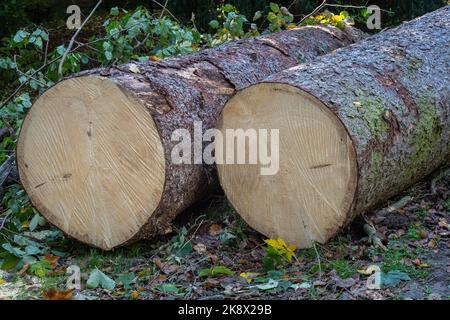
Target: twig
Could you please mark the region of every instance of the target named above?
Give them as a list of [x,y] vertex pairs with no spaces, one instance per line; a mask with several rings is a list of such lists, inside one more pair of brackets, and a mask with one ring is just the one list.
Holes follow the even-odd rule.
[[4,182],[6,181],[12,170],[14,162],[15,162],[15,155],[13,154],[14,155],[10,155],[6,161],[0,166],[0,187],[3,186]]
[[324,0],[321,4],[310,13],[303,18],[301,20],[299,23],[300,24],[304,21],[310,17],[314,15],[322,9],[326,4],[326,1],[328,0]]
[[0,224],[0,232],[4,227],[11,214],[11,212],[9,212],[3,219]]
[[[347,8],[362,9],[366,9],[369,7],[365,6],[360,6],[350,5],[332,4],[327,4],[324,6],[329,7],[336,7]],[[380,7],[380,11],[381,11],[393,14],[394,12],[385,9],[381,9]]]
[[320,255],[318,251],[316,246],[315,241],[312,241],[313,247],[315,251],[317,260],[318,261],[319,273],[319,280],[322,276],[322,271]]
[[[25,86],[32,77],[45,68],[61,59],[61,57],[56,57],[47,63],[38,68],[37,70],[27,77],[27,79],[16,88],[13,93],[6,98],[0,105],[0,109],[4,107],[10,100],[14,98],[19,91]],[[82,43],[75,48],[71,50],[66,50],[67,53],[71,53],[76,51],[79,49],[113,37],[116,35],[129,30],[140,23],[136,23],[131,25],[123,30],[118,30],[115,32],[111,33],[104,37],[96,39],[86,43]]]
[[402,208],[411,201],[413,200],[413,198],[409,196],[405,196],[396,202],[390,205],[386,210],[387,212],[391,213],[397,210]]
[[168,10],[166,6],[167,6],[168,1],[166,0],[166,3],[164,5],[155,0],[152,0],[152,2],[163,8],[163,12],[166,11],[169,13],[172,18],[178,22],[180,21],[172,14],[170,10]]
[[[189,240],[184,243],[181,248],[178,249],[177,253],[181,252],[181,251],[187,244],[192,242],[202,224],[206,221],[204,220],[202,220],[197,227],[192,235],[189,239]],[[169,261],[168,260],[163,264],[161,266],[152,279],[149,281],[148,286],[150,287],[154,282],[160,274],[161,271],[164,271],[164,268],[168,265]]]
[[65,50],[58,67],[58,78],[61,79],[62,77],[62,70],[64,62],[74,43],[75,39],[84,26],[88,21],[91,17],[95,11],[102,2],[104,0],[99,0],[88,16],[86,18],[81,25],[76,31],[72,37],[66,50]]

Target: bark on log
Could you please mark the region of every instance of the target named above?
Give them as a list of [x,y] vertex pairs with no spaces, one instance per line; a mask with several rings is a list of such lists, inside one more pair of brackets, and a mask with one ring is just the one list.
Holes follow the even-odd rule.
[[183,127],[192,132],[194,121],[201,121],[204,130],[214,127],[225,102],[236,90],[255,83],[275,73],[352,43],[365,36],[362,32],[349,27],[344,32],[335,28],[305,27],[256,38],[238,41],[183,57],[148,63],[133,63],[107,69],[84,72],[73,78],[60,82],[39,98],[26,116],[18,142],[17,156],[20,178],[35,207],[52,223],[71,236],[85,243],[107,250],[132,241],[170,232],[170,223],[176,215],[209,192],[217,184],[217,177],[213,167],[204,165],[175,164],[171,163],[171,149],[177,142],[171,141],[172,131]]
[[286,70],[238,93],[227,103],[218,125],[220,130],[236,128],[278,128],[280,137],[279,172],[273,176],[261,176],[259,170],[250,165],[218,165],[219,179],[229,200],[242,217],[255,229],[270,237],[281,237],[287,242],[303,247],[311,246],[312,241],[324,243],[357,215],[366,212],[407,188],[439,167],[449,164],[450,150],[450,5],[396,28],[376,35],[347,48],[343,48],[309,63]]

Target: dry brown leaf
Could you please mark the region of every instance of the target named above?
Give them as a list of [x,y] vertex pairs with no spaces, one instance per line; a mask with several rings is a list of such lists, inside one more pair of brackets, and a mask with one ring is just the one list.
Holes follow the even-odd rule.
[[204,253],[208,250],[207,249],[205,245],[201,243],[197,243],[197,244],[193,246],[193,249],[198,253]]
[[140,295],[140,293],[136,291],[132,291],[131,294],[132,299],[139,299]]
[[45,300],[72,300],[73,296],[72,292],[74,291],[72,289],[63,291],[57,291],[56,289],[52,288],[50,288],[50,289],[42,293]]
[[212,263],[215,264],[217,263],[219,259],[217,255],[210,254],[209,257],[210,258]]
[[219,235],[222,231],[222,227],[218,224],[212,224],[209,228],[209,233],[211,236],[215,236]]
[[17,273],[18,275],[22,275],[28,270],[29,266],[29,264],[25,264]]
[[55,256],[51,254],[47,254],[44,256],[44,260],[50,263],[51,267],[53,267],[54,268],[59,258],[58,256]]

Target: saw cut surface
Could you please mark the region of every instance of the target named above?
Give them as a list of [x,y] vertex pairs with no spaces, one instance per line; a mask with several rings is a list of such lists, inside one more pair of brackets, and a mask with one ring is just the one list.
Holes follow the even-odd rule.
[[80,240],[104,249],[110,249],[132,238],[146,222],[158,205],[163,192],[165,165],[163,148],[154,123],[146,108],[123,89],[110,80],[95,76],[86,76],[63,81],[46,92],[38,99],[25,118],[18,144],[17,156],[20,178],[35,207],[53,224],[68,234]]
[[274,175],[261,175],[261,166],[258,158],[258,164],[222,164],[217,166],[221,184],[228,198],[237,211],[250,226],[268,237],[280,237],[288,243],[307,248],[315,241],[322,243],[328,240],[342,225],[345,221],[353,199],[357,181],[357,166],[352,142],[341,122],[327,107],[310,95],[292,86],[281,84],[263,83],[248,88],[240,92],[228,102],[222,114],[219,127],[225,138],[227,129],[279,129],[279,171]]

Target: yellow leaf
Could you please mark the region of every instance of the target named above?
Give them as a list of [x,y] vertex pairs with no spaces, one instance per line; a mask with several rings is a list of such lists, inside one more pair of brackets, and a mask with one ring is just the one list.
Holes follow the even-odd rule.
[[134,299],[138,299],[140,295],[140,293],[136,291],[132,291],[131,293],[131,297]]
[[344,17],[339,15],[333,15],[332,20],[334,22],[340,22],[344,20]]
[[6,284],[8,282],[5,280],[0,278],[0,285]]
[[373,273],[370,271],[367,270],[369,269],[360,269],[356,271],[359,273],[365,275],[370,275]]
[[259,274],[260,273],[248,272],[244,272],[239,275],[247,281],[247,283],[251,283],[255,277],[256,278]]
[[277,250],[279,255],[285,256],[288,261],[291,261],[292,258],[295,254],[295,250],[298,248],[294,245],[289,245],[289,246],[285,243],[283,239],[279,238],[277,239],[268,239],[264,240],[266,244],[273,248]]

